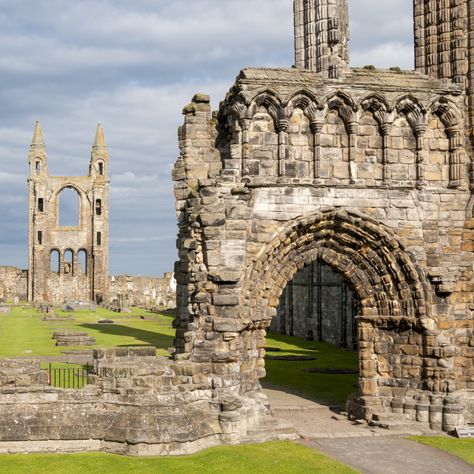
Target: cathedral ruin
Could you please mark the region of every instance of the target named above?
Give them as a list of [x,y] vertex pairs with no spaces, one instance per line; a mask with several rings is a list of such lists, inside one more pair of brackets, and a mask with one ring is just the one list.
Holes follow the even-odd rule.
[[[349,20],[346,0],[294,0],[296,60],[293,69],[243,69],[216,113],[211,111],[209,96],[198,93],[184,109],[184,124],[179,130],[180,154],[173,171],[178,219],[177,306],[175,351],[170,360],[156,357],[154,348],[118,348],[95,351],[94,382],[77,392],[46,388],[37,365],[30,361],[0,361],[0,376],[4,374],[9,386],[0,387],[0,415],[5,427],[0,433],[0,452],[102,450],[124,454],[187,454],[212,445],[289,438],[291,434],[278,428],[260,382],[265,376],[265,337],[272,324],[282,331],[358,348],[359,378],[357,393],[346,402],[349,416],[378,424],[399,420],[422,428],[448,431],[474,425],[474,241],[472,141],[474,129],[474,37],[474,0],[414,0],[416,71],[350,68],[348,61]],[[54,207],[58,190],[75,184],[61,181],[50,190],[38,187],[45,167],[42,139],[32,147],[32,183],[39,181],[31,211],[40,197]],[[39,248],[43,270],[55,243],[50,236]],[[50,226],[36,227],[35,231],[54,232],[54,220]],[[340,294],[331,308],[330,294]],[[36,177],[36,156],[41,166]]]
[[[28,301],[37,304],[45,303],[58,305],[68,302],[103,302],[108,292],[108,259],[109,157],[102,126],[98,126],[92,149],[88,175],[78,177],[49,175],[46,148],[40,124],[37,121],[29,155],[30,174],[28,179],[29,191],[29,256]],[[60,211],[60,203],[66,193],[71,193],[74,209],[68,209],[72,221],[63,221]]]

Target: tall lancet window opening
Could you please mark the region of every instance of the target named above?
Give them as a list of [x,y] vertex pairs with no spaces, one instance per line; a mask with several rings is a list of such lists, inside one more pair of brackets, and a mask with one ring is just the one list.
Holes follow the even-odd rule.
[[58,197],[59,198],[58,213],[59,211],[58,222],[59,227],[78,227],[80,224],[79,215],[80,217],[80,197],[78,193],[75,189],[71,188],[64,188],[60,193]]

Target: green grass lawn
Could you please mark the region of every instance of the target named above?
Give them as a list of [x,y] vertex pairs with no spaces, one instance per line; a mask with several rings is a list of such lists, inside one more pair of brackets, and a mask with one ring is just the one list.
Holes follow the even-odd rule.
[[[56,310],[56,314],[61,317],[73,316],[74,320],[62,321],[42,321],[43,316],[29,305],[13,307],[9,315],[0,315],[0,357],[27,356],[48,356],[59,355],[66,350],[83,350],[91,347],[56,347],[52,335],[55,330],[78,331],[85,331],[97,339],[95,347],[105,347],[151,345],[156,346],[158,355],[168,355],[168,348],[173,345],[174,331],[171,326],[172,316],[153,314],[141,309],[134,308],[131,313],[116,313],[100,308],[95,311],[84,310],[71,312]],[[306,368],[347,368],[356,369],[358,365],[357,353],[339,349],[330,344],[313,342],[293,337],[270,333],[267,337],[267,346],[280,348],[282,352],[267,352],[276,355],[294,355],[313,356],[318,360],[301,362],[266,360],[267,375],[263,385],[279,387],[326,404],[343,406],[348,396],[356,390],[357,375],[330,375],[302,372]],[[98,324],[99,319],[111,319],[115,324]],[[141,320],[140,316],[148,318]]]
[[[67,317],[70,313],[75,320],[65,321],[42,321],[44,315],[26,305],[12,308],[11,314],[0,315],[0,357],[27,356],[41,356],[60,355],[63,350],[83,350],[91,347],[57,347],[52,339],[53,332],[57,330],[64,331],[85,331],[96,338],[96,345],[92,347],[104,347],[150,345],[156,346],[160,355],[167,355],[169,347],[173,345],[174,331],[171,326],[172,316],[156,315],[140,309],[134,308],[132,313],[116,313],[100,308],[95,311],[83,311],[65,312],[57,309],[56,314],[61,317]],[[116,324],[98,324],[99,320],[105,318],[113,320]],[[144,316],[152,320],[144,320],[139,317]]]
[[301,362],[266,360],[267,377],[263,380],[263,385],[280,387],[295,394],[302,395],[319,402],[326,404],[343,406],[349,395],[357,390],[358,375],[333,375],[302,372],[307,368],[339,368],[358,369],[358,355],[355,351],[342,350],[328,343],[319,343],[273,333],[268,333],[266,346],[280,348],[282,352],[267,352],[267,355],[284,355],[313,356],[317,360]]
[[447,452],[465,460],[469,463],[474,465],[474,439],[461,439],[445,437],[414,436],[409,438],[411,440],[434,447]]
[[253,474],[262,473],[285,474],[320,473],[329,474],[334,473],[343,474],[356,473],[356,471],[317,452],[296,443],[284,442],[274,442],[255,445],[211,448],[193,456],[179,457],[139,458],[123,457],[99,453],[70,455],[0,455],[0,469],[3,474],[43,474],[58,473],[81,474],[88,472],[95,474],[109,474],[160,473],[167,474],[192,472],[209,474],[213,473],[226,474],[246,473]]

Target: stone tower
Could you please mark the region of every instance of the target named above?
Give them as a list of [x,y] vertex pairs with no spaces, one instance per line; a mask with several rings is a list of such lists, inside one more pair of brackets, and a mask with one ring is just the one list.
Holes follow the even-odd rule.
[[415,57],[416,70],[434,78],[447,79],[463,86],[467,94],[469,110],[468,117],[470,129],[470,135],[472,140],[474,125],[474,36],[474,2],[470,0],[414,0]]
[[294,0],[295,47],[295,63],[297,67],[320,73],[325,77],[332,78],[337,78],[348,69],[349,57],[348,43],[349,39],[348,4],[347,0]]
[[[40,124],[37,121],[29,154],[29,267],[28,300],[35,303],[61,304],[67,301],[81,302],[102,301],[108,289],[108,254],[109,166],[109,157],[102,126],[98,125],[92,150],[88,176],[51,176],[48,171],[46,147]],[[60,210],[60,200],[64,192],[70,192],[77,195],[77,218],[75,223],[64,226],[61,221]]]

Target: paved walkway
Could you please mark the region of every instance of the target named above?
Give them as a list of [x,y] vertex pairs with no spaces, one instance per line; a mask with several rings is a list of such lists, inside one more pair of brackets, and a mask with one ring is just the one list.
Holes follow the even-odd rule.
[[319,450],[365,474],[474,474],[474,466],[470,465],[458,458],[437,449],[402,439],[383,436],[374,438],[333,439],[303,440],[303,444]]
[[319,450],[365,474],[474,474],[474,467],[451,455],[430,447],[402,439],[401,436],[424,434],[420,431],[400,432],[369,427],[366,423],[356,423],[337,413],[337,409],[332,409],[301,397],[275,389],[266,388],[265,390],[276,418],[286,424],[291,423],[301,438],[301,443]]

